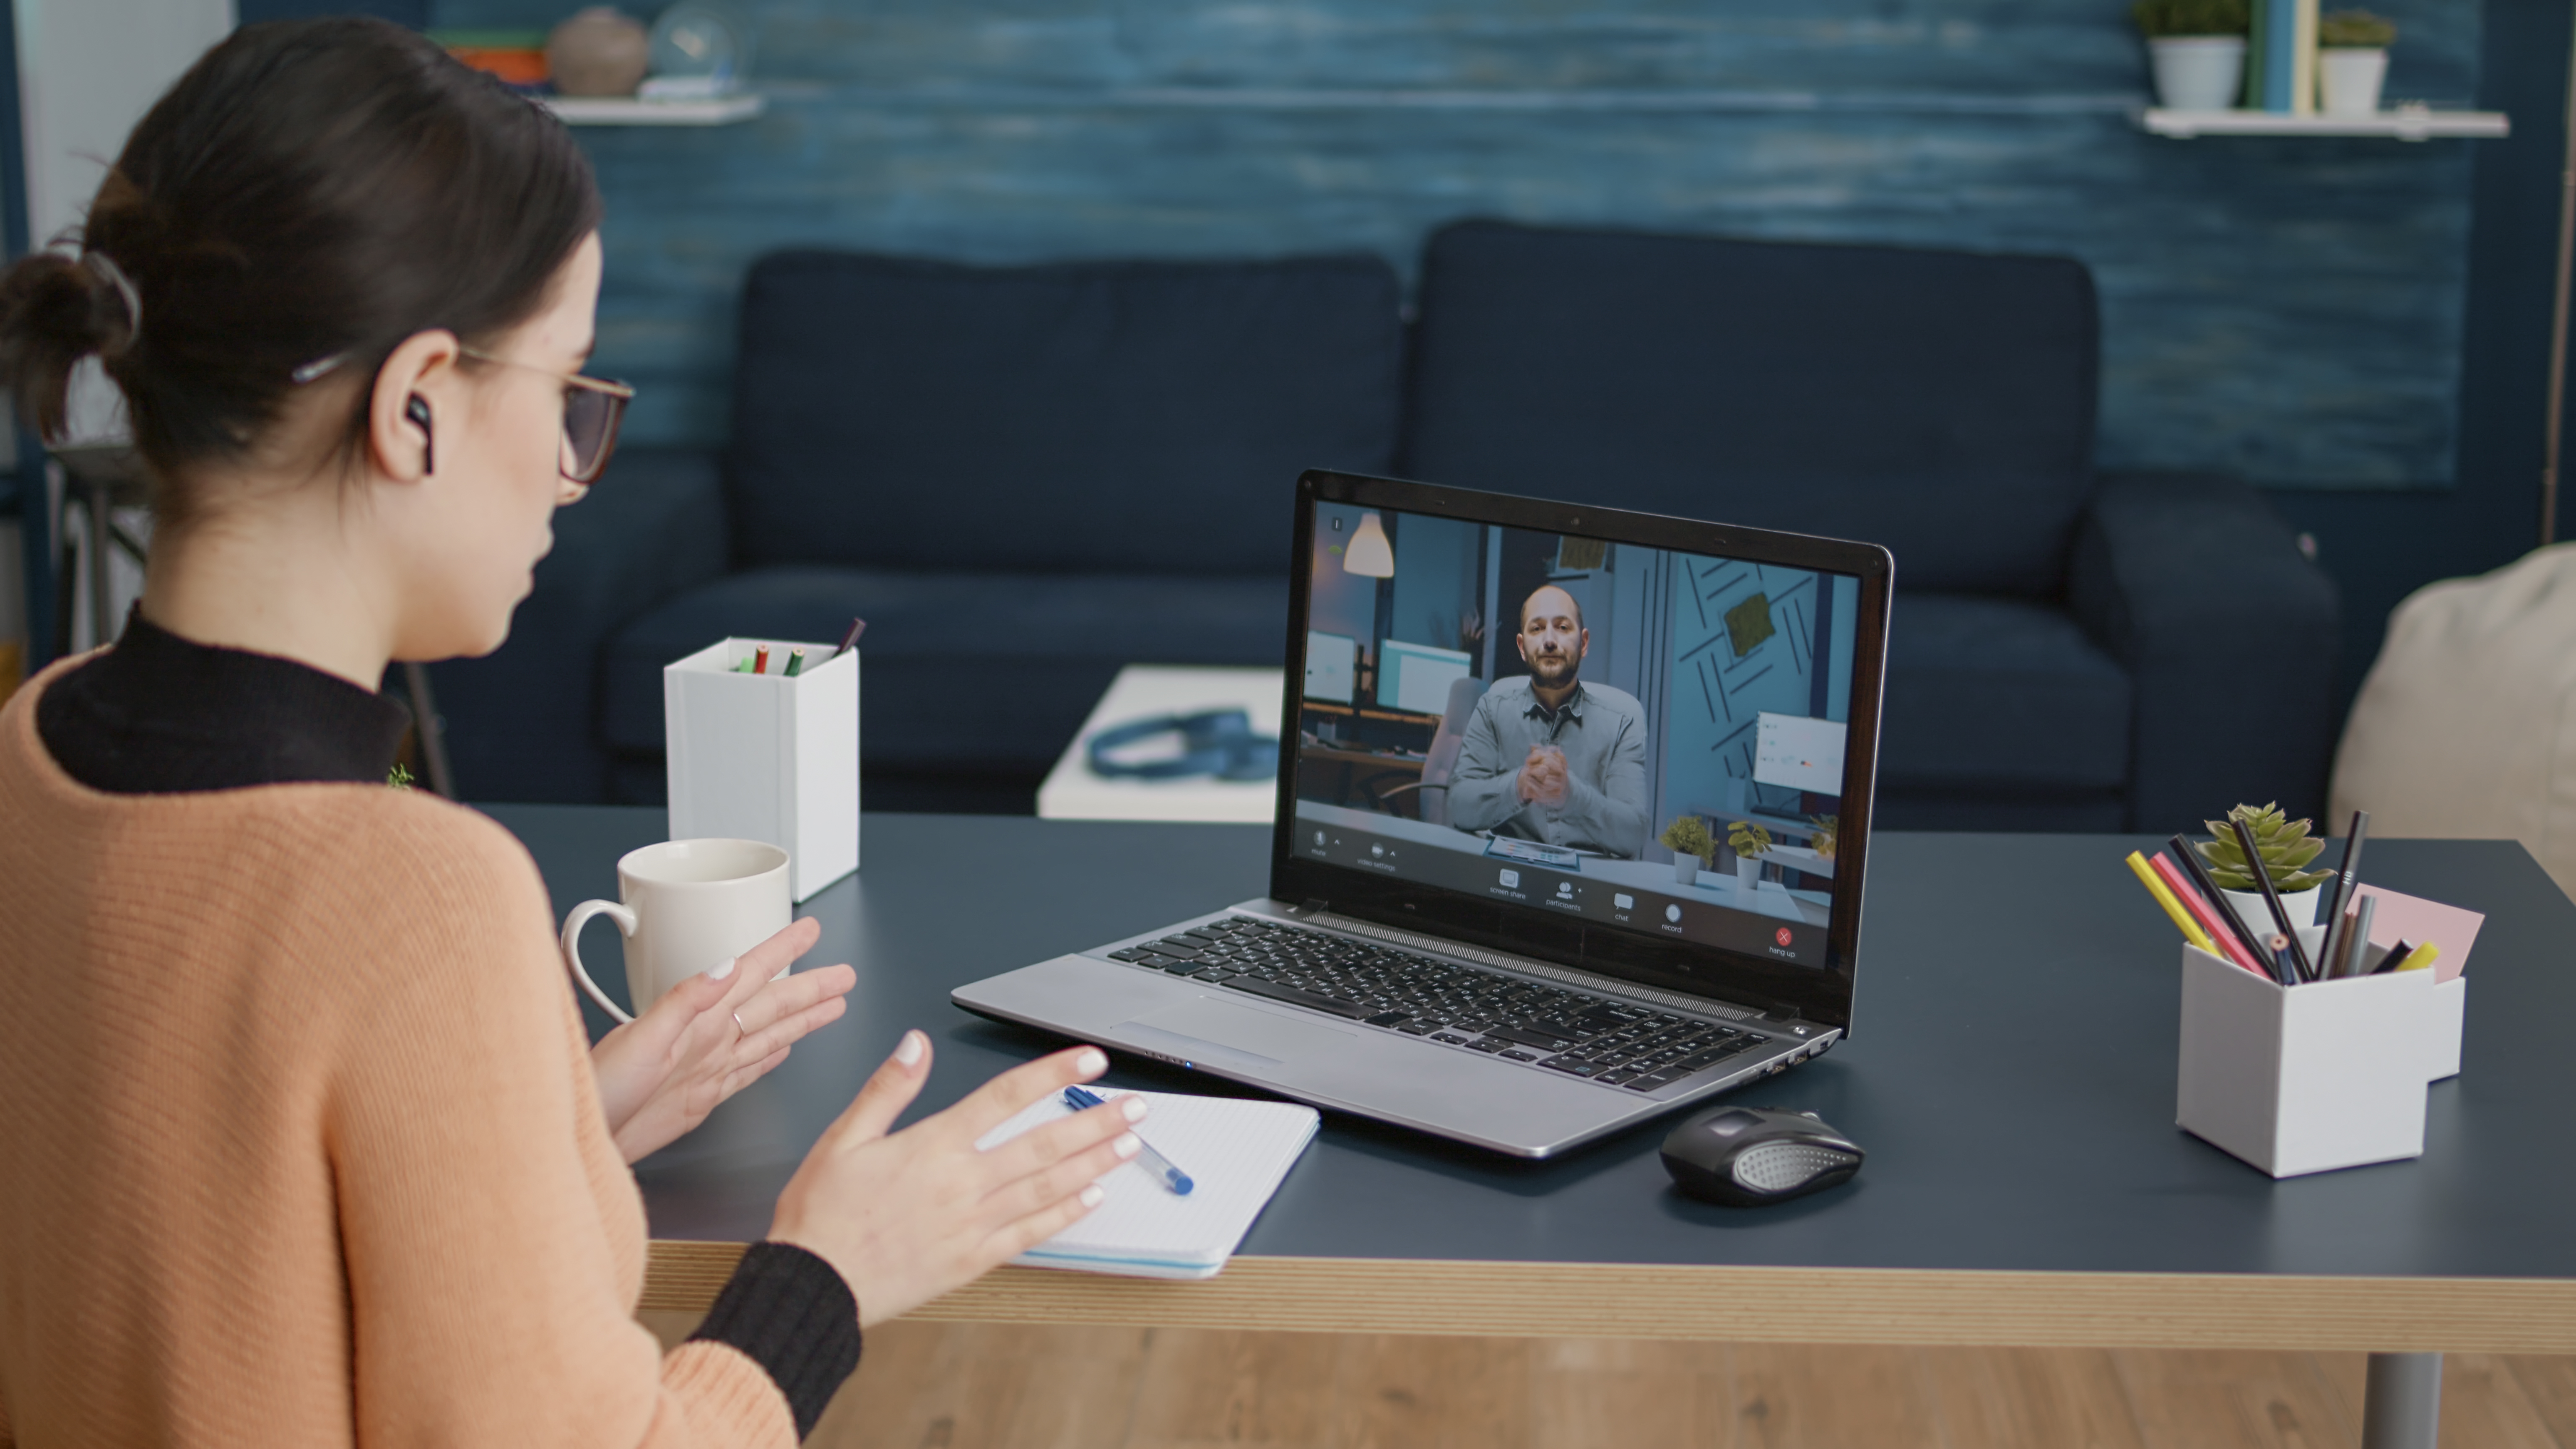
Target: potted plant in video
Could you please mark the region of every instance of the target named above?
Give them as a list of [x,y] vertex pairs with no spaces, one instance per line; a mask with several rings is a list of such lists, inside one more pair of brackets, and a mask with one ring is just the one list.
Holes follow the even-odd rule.
[[1811,816],[1810,821],[1813,831],[1810,842],[1810,847],[1820,861],[1830,866],[1834,860],[1839,833],[1838,816],[1828,814]]
[[2146,42],[2159,100],[2166,109],[2192,111],[2232,109],[2241,93],[2251,15],[2247,0],[2137,0],[2130,13]]
[[2398,34],[2395,24],[2366,10],[2345,10],[2322,16],[2318,30],[2318,80],[2322,112],[2342,116],[2366,116],[2378,113],[2388,62],[2388,49]]
[[2232,823],[2241,819],[2252,828],[2263,868],[2294,926],[2314,925],[2320,892],[2315,888],[2333,877],[2333,871],[2305,869],[2323,849],[2323,840],[2309,836],[2310,820],[2287,820],[2275,802],[2261,807],[2239,804],[2223,820],[2204,822],[2216,839],[2195,844],[2212,880],[2240,919],[2260,938],[2275,932],[2276,926],[2235,835]]
[[1735,856],[1736,871],[1739,897],[1748,900],[1757,892],[1761,863],[1761,857],[1771,849],[1773,842],[1768,832],[1760,825],[1745,821],[1730,822],[1727,844]]
[[1661,844],[1673,851],[1677,884],[1686,886],[1695,885],[1699,871],[1710,866],[1716,846],[1704,820],[1696,814],[1687,814],[1677,818],[1667,826],[1659,838]]

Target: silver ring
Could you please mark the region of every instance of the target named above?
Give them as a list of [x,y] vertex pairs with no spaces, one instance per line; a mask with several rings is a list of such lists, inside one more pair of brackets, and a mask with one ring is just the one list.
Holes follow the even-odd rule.
[[738,1009],[731,1014],[736,1023],[738,1032],[738,1041],[747,1035],[747,1028],[741,1020]]

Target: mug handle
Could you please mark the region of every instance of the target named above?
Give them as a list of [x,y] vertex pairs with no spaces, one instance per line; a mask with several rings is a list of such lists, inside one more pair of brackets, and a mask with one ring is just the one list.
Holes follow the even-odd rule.
[[577,905],[567,916],[560,937],[561,952],[576,982],[591,999],[620,1024],[630,1023],[635,1019],[603,992],[588,974],[580,958],[578,943],[582,929],[593,917],[605,914],[614,921],[624,936],[631,937],[639,927],[638,919],[632,909],[620,903],[594,898]]

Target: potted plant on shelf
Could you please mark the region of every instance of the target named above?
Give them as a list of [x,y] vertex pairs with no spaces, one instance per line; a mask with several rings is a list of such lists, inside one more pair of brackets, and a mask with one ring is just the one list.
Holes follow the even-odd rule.
[[1736,869],[1739,897],[1748,899],[1756,892],[1761,866],[1760,857],[1770,849],[1773,843],[1767,831],[1760,825],[1744,821],[1730,822],[1727,844],[1736,857]]
[[2130,12],[2148,47],[2157,93],[2165,109],[2203,111],[2232,109],[2241,91],[2251,14],[2247,0],[2137,0]]
[[1677,818],[1667,826],[1659,838],[1661,843],[1673,852],[1677,884],[1685,886],[1695,885],[1699,871],[1708,866],[1715,849],[1715,843],[1704,820],[1696,814],[1687,814]]
[[1838,815],[1827,814],[1811,816],[1810,821],[1814,829],[1810,846],[1818,858],[1829,865],[1833,862],[1839,834]]
[[2266,872],[2294,927],[2314,924],[2320,892],[2315,888],[2333,877],[2333,871],[2304,869],[2323,850],[2323,840],[2309,837],[2310,820],[2287,821],[2275,803],[2259,807],[2239,804],[2221,821],[2204,822],[2216,839],[2195,844],[2212,881],[2230,906],[2258,939],[2276,932],[2276,926],[2235,835],[2232,822],[2243,819],[2251,828]]
[[2346,10],[2322,16],[2318,29],[2318,75],[2321,111],[2335,116],[2366,116],[2378,113],[2388,60],[2388,48],[2397,36],[2396,26],[2384,18],[2364,10]]

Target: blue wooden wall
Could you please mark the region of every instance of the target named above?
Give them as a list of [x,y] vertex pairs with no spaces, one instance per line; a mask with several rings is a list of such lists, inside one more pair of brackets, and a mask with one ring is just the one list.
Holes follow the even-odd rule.
[[[1409,271],[1425,230],[1459,216],[2074,254],[2092,265],[2103,295],[2105,360],[2100,460],[2106,467],[2221,468],[2278,488],[2443,489],[2455,478],[2473,143],[2148,138],[2127,118],[2146,90],[2142,52],[2118,0],[1238,0],[743,0],[762,30],[758,74],[774,105],[757,123],[712,131],[585,129],[611,208],[601,367],[643,384],[630,435],[642,442],[715,443],[726,434],[732,300],[748,260],[778,245],[822,244],[998,262],[1084,256],[1200,256],[1373,248]],[[2478,87],[2479,8],[2449,0],[2374,0],[2403,26],[2390,95],[2466,105]],[[438,27],[543,26],[571,8],[568,0],[433,0]]]

